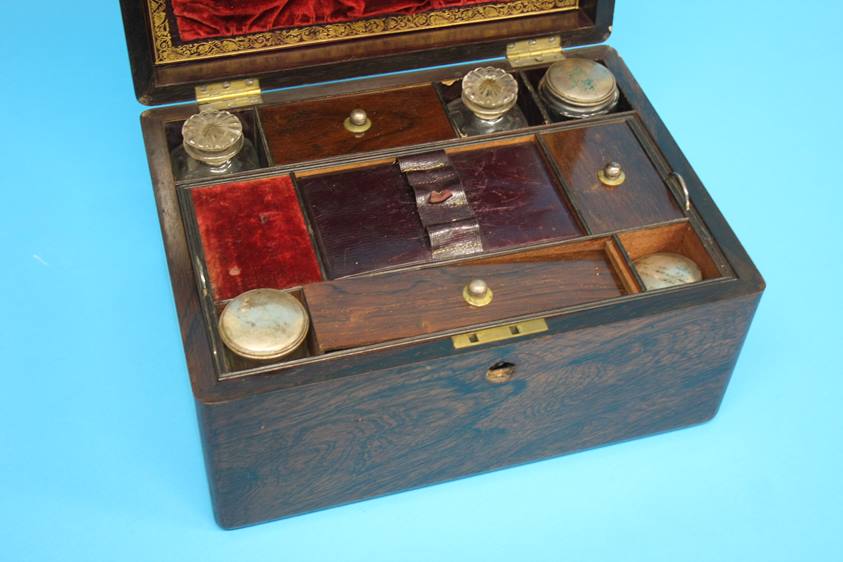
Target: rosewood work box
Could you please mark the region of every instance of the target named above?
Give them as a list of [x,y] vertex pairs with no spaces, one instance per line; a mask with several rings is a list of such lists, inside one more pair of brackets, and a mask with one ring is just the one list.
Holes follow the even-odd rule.
[[225,528],[235,528],[700,423],[716,414],[765,283],[617,52],[603,44],[612,26],[613,0],[433,0],[325,1],[121,0],[137,97],[153,107],[141,119],[217,520]]

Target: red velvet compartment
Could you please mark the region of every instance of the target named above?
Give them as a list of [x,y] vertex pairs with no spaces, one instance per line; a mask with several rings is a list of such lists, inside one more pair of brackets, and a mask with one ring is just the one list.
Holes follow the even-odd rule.
[[191,195],[215,301],[229,299],[247,290],[265,287],[282,289],[322,280],[322,276],[291,179],[287,176],[192,189]]
[[387,15],[403,15],[419,13],[440,9],[495,2],[502,3],[508,0],[325,0],[318,1],[305,0],[170,0],[171,7],[181,41],[189,41],[232,36],[303,26],[351,21]]

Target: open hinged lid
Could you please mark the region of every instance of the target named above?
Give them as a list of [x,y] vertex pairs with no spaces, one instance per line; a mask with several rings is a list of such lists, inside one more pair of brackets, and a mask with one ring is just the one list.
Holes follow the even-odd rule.
[[[258,79],[261,90],[346,78],[508,56],[512,59],[533,60],[561,47],[602,42],[609,36],[615,0],[121,0],[124,22],[137,98],[147,105],[195,100],[197,86],[245,78]],[[529,43],[528,39],[554,35],[558,40]]]

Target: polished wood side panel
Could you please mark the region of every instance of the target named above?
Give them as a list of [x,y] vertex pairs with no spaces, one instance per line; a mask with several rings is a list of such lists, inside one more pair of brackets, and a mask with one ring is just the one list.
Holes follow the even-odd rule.
[[[537,337],[437,360],[211,405],[198,405],[216,517],[222,527],[237,527],[420,486],[706,421],[716,413],[757,303],[757,294],[546,337]],[[514,378],[506,384],[490,384],[485,377],[487,369],[500,360],[515,364]]]
[[[275,164],[283,164],[322,159],[336,156],[425,143],[448,139],[456,136],[432,84],[395,90],[264,107],[259,110],[264,132]],[[355,135],[344,128],[344,120],[357,108],[365,109],[372,123],[371,130]]]
[[[578,209],[592,233],[599,234],[630,228],[634,228],[681,218],[683,215],[671,193],[626,122],[594,125],[540,136],[551,153]],[[611,187],[603,185],[598,179],[597,173],[608,163],[613,161],[620,163],[626,174],[626,180],[621,186]]]
[[[471,263],[431,268],[420,271],[404,271],[369,277],[350,278],[309,285],[303,288],[318,346],[323,351],[346,349],[429,334],[528,315],[541,315],[546,311],[618,297],[624,294],[623,286],[605,252],[602,248],[596,251],[568,253],[532,262],[516,258],[516,263]],[[485,307],[470,306],[463,298],[463,288],[473,279],[484,279],[493,291],[493,301]]]

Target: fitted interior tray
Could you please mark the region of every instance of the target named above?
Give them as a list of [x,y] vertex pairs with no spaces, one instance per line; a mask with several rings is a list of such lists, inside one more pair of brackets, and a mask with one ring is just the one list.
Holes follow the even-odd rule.
[[[323,351],[358,347],[473,325],[514,318],[622,296],[627,291],[605,246],[615,244],[607,238],[494,257],[473,259],[419,270],[395,272],[308,285],[304,289],[318,346]],[[490,288],[491,301],[485,306],[471,306],[464,297],[464,288],[474,279],[484,280]]]
[[[263,104],[236,110],[260,156],[259,168],[208,180],[174,181],[165,150],[156,152],[154,171],[178,199],[203,319],[203,330],[219,381],[290,368],[300,377],[333,376],[325,361],[347,357],[346,368],[401,356],[392,346],[421,345],[420,349],[446,349],[434,343],[459,331],[466,333],[531,318],[554,318],[637,299],[646,295],[633,262],[646,253],[673,250],[700,263],[706,283],[734,277],[729,260],[696,212],[693,195],[705,192],[691,175],[690,203],[669,176],[690,171],[666,159],[654,137],[652,113],[623,65],[609,48],[580,49],[574,54],[605,62],[618,78],[622,101],[612,113],[579,120],[550,120],[533,84],[548,65],[512,71],[521,85],[521,108],[530,120],[526,128],[473,137],[458,137],[444,109],[468,67],[427,70],[404,75],[265,94]],[[400,159],[435,151],[444,152],[457,170],[480,226],[483,253],[434,259],[410,186],[396,164]],[[256,287],[291,291],[305,306],[312,323],[305,344],[294,353],[276,360],[257,361],[236,356],[222,342],[217,326],[220,312],[229,300]],[[436,127],[402,127],[404,106],[384,102],[381,124],[396,123],[392,131],[359,137],[336,131],[340,116],[362,101],[369,110],[394,96],[408,100],[433,96],[437,102],[426,106]],[[177,144],[178,129],[196,108],[176,107],[150,111],[144,127],[160,127],[147,138],[171,149]],[[461,293],[467,282],[478,277],[488,282],[495,295],[492,304],[479,309],[467,305]],[[620,163],[627,174],[621,186],[601,185],[597,174],[610,160]],[[304,116],[308,127],[290,127],[294,115]],[[670,289],[682,293],[692,285]]]

